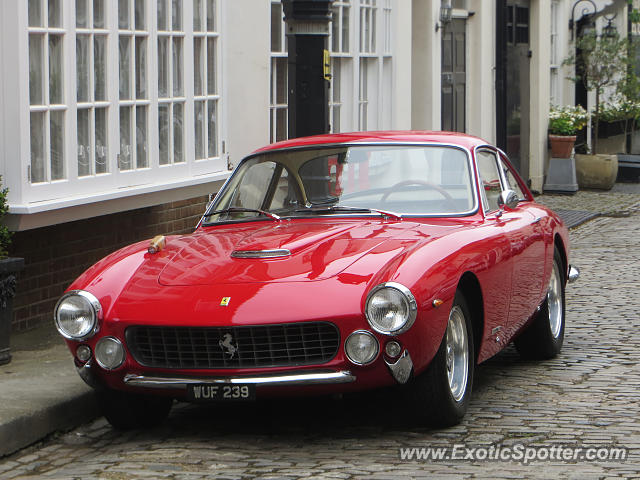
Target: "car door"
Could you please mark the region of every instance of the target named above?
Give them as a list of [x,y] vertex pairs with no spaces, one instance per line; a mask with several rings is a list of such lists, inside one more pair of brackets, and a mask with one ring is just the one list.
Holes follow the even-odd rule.
[[501,155],[499,159],[499,163],[504,180],[505,188],[512,190],[518,195],[520,202],[514,211],[509,214],[523,215],[523,220],[517,240],[513,245],[513,251],[514,263],[512,288],[514,308],[513,325],[514,330],[519,328],[530,317],[541,301],[545,272],[546,259],[549,253],[546,245],[544,232],[546,217],[543,210],[536,208],[534,204],[527,199],[508,161]]
[[[544,246],[543,239],[536,236],[537,227],[534,217],[527,208],[527,202],[521,202],[513,209],[505,209],[500,206],[500,195],[510,187],[504,169],[506,164],[493,149],[486,148],[477,151],[476,155],[482,190],[486,203],[485,218],[486,223],[493,226],[501,237],[510,245],[510,269],[509,288],[505,287],[502,300],[490,299],[486,302],[497,302],[508,303],[508,311],[505,322],[499,326],[499,330],[491,332],[495,343],[508,342],[517,329],[531,314],[540,292],[540,279],[537,273],[540,266],[544,269],[544,252],[540,256],[539,245]],[[501,341],[496,341],[496,337],[501,337]]]

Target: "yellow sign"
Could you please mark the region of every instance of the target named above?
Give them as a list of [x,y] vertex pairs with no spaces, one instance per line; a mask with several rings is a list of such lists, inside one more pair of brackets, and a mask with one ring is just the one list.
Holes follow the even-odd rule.
[[220,306],[228,306],[230,301],[230,297],[224,297],[221,299]]
[[329,52],[326,48],[324,51],[324,61],[323,65],[324,79],[328,81],[330,81],[332,77],[331,72],[331,67],[330,54]]

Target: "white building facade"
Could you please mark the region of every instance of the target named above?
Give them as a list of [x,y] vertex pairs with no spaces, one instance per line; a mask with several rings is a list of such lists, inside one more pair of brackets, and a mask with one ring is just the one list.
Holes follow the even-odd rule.
[[[4,186],[9,187],[10,228],[25,231],[203,196],[217,191],[239,160],[258,147],[288,137],[287,41],[280,0],[7,0],[0,2],[0,172]],[[572,73],[561,62],[573,49],[569,20],[578,20],[587,11],[581,2],[562,0],[334,0],[327,44],[330,54],[329,119],[332,132],[390,129],[439,130],[446,127],[479,136],[494,144],[515,140],[514,161],[533,189],[541,192],[547,161],[547,126],[549,105],[574,103],[574,84],[566,78]],[[596,10],[611,9],[620,32],[626,34],[626,0],[597,0]],[[507,129],[508,122],[519,125],[516,134]]]

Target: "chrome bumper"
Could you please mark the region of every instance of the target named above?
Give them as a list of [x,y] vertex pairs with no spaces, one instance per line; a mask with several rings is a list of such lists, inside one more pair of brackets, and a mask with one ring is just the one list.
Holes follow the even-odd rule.
[[578,268],[571,265],[569,266],[568,277],[568,283],[573,283],[578,280],[579,276],[580,276],[580,272]]
[[186,389],[186,384],[254,384],[258,386],[292,386],[349,383],[356,381],[356,377],[349,371],[317,371],[308,373],[290,374],[275,374],[266,376],[240,377],[171,377],[128,374],[124,376],[124,383],[129,386],[159,389]]

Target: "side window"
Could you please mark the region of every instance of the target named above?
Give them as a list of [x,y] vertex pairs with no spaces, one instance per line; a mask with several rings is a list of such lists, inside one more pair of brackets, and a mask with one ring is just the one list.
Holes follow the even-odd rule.
[[269,210],[281,210],[294,207],[299,203],[295,181],[286,168],[281,168],[281,173],[275,186],[273,197],[269,206]]
[[272,162],[262,162],[250,166],[244,174],[239,187],[235,196],[232,200],[230,207],[261,209],[264,197],[272,178],[275,170],[276,164]]
[[478,169],[480,185],[483,197],[483,203],[487,211],[499,210],[498,202],[502,189],[496,156],[493,152],[487,151],[477,151],[476,158]]
[[515,192],[520,200],[525,200],[526,197],[519,184],[513,172],[501,158],[500,163],[506,178],[508,184],[507,187]]

